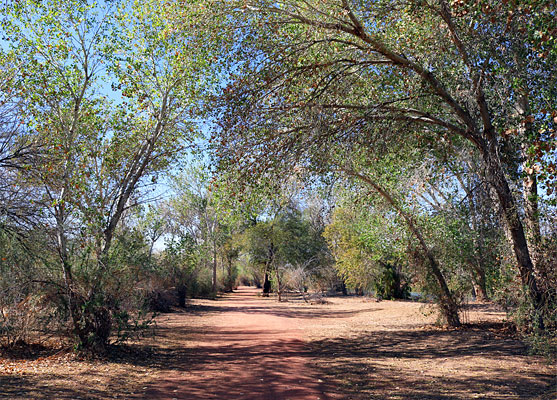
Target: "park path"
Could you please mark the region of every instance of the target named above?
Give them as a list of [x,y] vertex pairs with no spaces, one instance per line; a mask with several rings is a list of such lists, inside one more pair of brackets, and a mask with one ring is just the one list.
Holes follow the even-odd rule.
[[160,333],[170,340],[174,338],[175,348],[167,348],[168,364],[150,387],[145,388],[144,398],[155,399],[186,399],[190,400],[221,399],[294,400],[329,400],[338,398],[312,368],[311,363],[312,359],[304,341],[303,324],[311,323],[312,315],[301,310],[281,307],[274,299],[258,297],[258,289],[241,286],[238,290],[215,301],[205,302],[192,308],[194,312],[168,315]]
[[157,336],[115,347],[105,359],[84,359],[74,353],[45,348],[42,353],[0,355],[0,398],[12,400],[103,400],[115,398],[130,400],[158,399],[219,400],[247,399],[330,400],[408,399],[419,400],[468,400],[477,398],[495,400],[557,400],[557,367],[542,358],[528,355],[527,349],[505,321],[505,313],[490,304],[470,304],[464,316],[470,323],[460,329],[446,329],[434,326],[435,314],[424,314],[423,304],[403,301],[375,301],[354,296],[330,298],[311,304],[291,297],[287,303],[278,303],[276,299],[258,297],[256,289],[240,288],[237,292],[214,300],[193,299],[188,309],[157,316]]

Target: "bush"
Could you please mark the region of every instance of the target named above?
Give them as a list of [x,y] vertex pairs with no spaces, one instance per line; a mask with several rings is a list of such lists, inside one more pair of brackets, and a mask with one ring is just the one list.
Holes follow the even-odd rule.
[[146,302],[147,303],[146,308],[151,311],[159,313],[167,313],[171,312],[171,306],[178,304],[173,297],[167,292],[159,289],[151,292],[147,295]]
[[39,249],[45,250],[49,248],[42,240],[42,236],[29,231],[27,238],[0,230],[0,290],[0,346],[10,347],[37,340],[39,334],[48,327],[58,330],[60,324],[51,324],[52,316],[59,317],[64,315],[57,307],[59,303],[50,301],[52,299],[57,300],[59,288],[55,283],[56,276],[50,276],[48,268],[40,268],[40,264],[29,255]]
[[381,264],[382,268],[378,276],[374,282],[374,285],[376,296],[386,299],[408,299],[410,296],[410,290],[409,285],[404,276],[398,267],[392,264],[384,263],[386,264]]
[[0,304],[0,347],[13,347],[24,343],[28,343],[32,333],[37,330],[39,326],[38,322],[39,308],[36,296],[28,295],[21,299],[19,298],[10,304],[5,301],[10,296],[0,296],[1,301]]

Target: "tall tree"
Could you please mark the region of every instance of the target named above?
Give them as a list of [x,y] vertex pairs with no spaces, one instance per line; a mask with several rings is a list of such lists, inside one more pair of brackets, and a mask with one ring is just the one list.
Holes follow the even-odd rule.
[[[22,111],[27,129],[41,145],[44,150],[23,176],[27,185],[37,188],[39,195],[36,200],[48,214],[45,224],[53,227],[66,301],[76,336],[81,345],[103,347],[111,332],[111,310],[102,286],[111,278],[110,254],[115,232],[127,209],[135,205],[147,186],[156,181],[157,175],[173,163],[178,152],[191,145],[194,125],[190,122],[192,115],[192,98],[198,87],[197,80],[202,57],[199,53],[183,54],[184,38],[166,24],[164,4],[160,1],[95,4],[79,1],[26,1],[6,2],[2,8],[4,35],[10,39],[10,52],[16,61],[27,67],[21,71],[14,89],[24,105]],[[117,101],[106,97],[110,87],[121,95]]]
[[174,185],[177,195],[169,200],[169,207],[174,233],[190,236],[204,253],[203,261],[211,270],[211,280],[212,292],[216,294],[218,287],[217,276],[218,256],[219,248],[226,233],[219,214],[219,206],[213,192],[209,190],[210,181],[209,174],[205,167],[191,167],[187,172],[175,178]]
[[[530,1],[523,8],[514,2],[480,1],[476,2],[420,1],[374,1],[329,0],[320,2],[274,1],[238,2],[235,16],[244,23],[235,36],[241,43],[230,47],[240,60],[234,66],[234,79],[224,93],[226,114],[222,120],[222,148],[228,150],[222,158],[249,171],[268,173],[287,164],[310,167],[328,165],[324,150],[340,144],[355,143],[373,150],[379,143],[417,137],[424,133],[462,139],[474,146],[486,168],[485,179],[494,189],[508,229],[522,283],[533,307],[538,313],[544,301],[537,279],[524,229],[520,199],[510,190],[520,170],[521,147],[535,147],[540,162],[556,148],[551,133],[555,123],[549,116],[555,108],[555,52],[551,50],[551,41],[533,41],[532,26],[539,26],[543,35],[551,32],[552,11],[547,2]],[[528,115],[520,115],[511,99],[518,99],[524,87],[517,84],[516,76],[529,83]],[[518,129],[532,123],[532,129]]]

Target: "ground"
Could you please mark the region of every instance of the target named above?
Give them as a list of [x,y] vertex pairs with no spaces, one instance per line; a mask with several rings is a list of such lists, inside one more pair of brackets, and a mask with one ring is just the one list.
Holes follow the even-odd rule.
[[378,302],[360,297],[330,297],[325,304],[310,304],[298,298],[281,303],[272,298],[260,297],[255,289],[243,287],[216,300],[194,300],[188,309],[160,316],[157,321],[157,336],[114,349],[110,356],[96,360],[82,359],[65,350],[42,349],[5,353],[0,358],[0,398],[19,399],[238,399],[287,400],[324,399],[555,399],[557,368],[541,358],[527,355],[526,348],[507,327],[504,314],[491,305],[472,304],[463,316],[467,326],[457,330],[445,330],[434,325],[435,318],[422,303],[387,301]]

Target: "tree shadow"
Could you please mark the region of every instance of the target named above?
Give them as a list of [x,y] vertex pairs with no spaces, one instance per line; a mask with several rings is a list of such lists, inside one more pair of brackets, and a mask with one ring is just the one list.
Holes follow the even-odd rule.
[[[300,374],[296,369],[305,364],[311,354],[303,342],[299,340],[259,341],[255,344],[249,339],[225,346],[200,346],[188,349],[172,349],[157,353],[158,362],[157,367],[168,374],[160,374],[168,377],[161,380],[144,394],[146,398],[162,398],[169,394],[178,399],[227,399],[231,398],[246,399],[304,399],[308,392],[320,393],[322,399],[328,399],[323,384],[313,371]],[[216,332],[215,338],[222,333],[230,335],[226,332]],[[257,336],[258,332],[253,332],[252,339]],[[147,361],[152,364],[153,359]]]
[[[481,327],[473,326],[469,329],[445,331],[432,329],[419,331],[415,330],[373,332],[354,338],[327,339],[311,343],[314,358],[319,361],[315,364],[320,372],[341,387],[347,398],[361,399],[384,398],[389,394],[390,398],[439,400],[480,398],[499,399],[507,398],[528,399],[555,398],[551,387],[556,378],[545,368],[541,371],[534,368],[523,371],[513,370],[513,361],[526,357],[526,348],[521,342],[509,337],[498,337]],[[443,373],[428,370],[428,366],[448,365]],[[415,370],[416,366],[420,366],[422,370]]]
[[[26,399],[41,400],[64,399],[71,400],[82,399],[101,400],[111,398],[133,398],[134,394],[128,392],[117,382],[110,382],[105,388],[99,388],[98,384],[91,387],[81,385],[75,385],[68,382],[67,376],[54,374],[50,374],[46,377],[20,375],[16,376],[10,375],[0,375],[0,399]],[[89,370],[86,374],[80,373],[75,375],[75,379],[79,380],[83,379],[85,374],[87,379],[94,378],[95,372]],[[133,377],[123,375],[114,379],[124,381]],[[98,372],[99,378],[103,378],[102,372]]]
[[42,357],[47,357],[57,353],[64,350],[60,348],[33,343],[23,343],[17,346],[6,348],[0,347],[0,357],[10,360],[35,360]]
[[361,313],[365,313],[374,312],[382,310],[381,308],[367,308],[359,310],[332,310],[324,307],[312,306],[307,306],[292,308],[268,307],[256,305],[221,306],[217,301],[215,304],[192,305],[187,307],[186,312],[196,315],[207,315],[233,312],[251,314],[262,314],[280,317],[296,319],[331,319],[352,317]]
[[[93,368],[79,376],[81,382],[98,377],[106,381],[105,385],[90,391],[86,386],[74,387],[56,373],[45,376],[0,376],[0,398],[53,399],[103,399],[116,397],[130,399],[186,399],[191,400],[226,399],[307,399],[310,392],[322,399],[416,399],[439,400],[479,398],[555,399],[555,392],[549,386],[556,381],[548,368],[536,368],[537,359],[526,360],[526,347],[505,330],[507,325],[500,323],[466,325],[463,329],[444,330],[433,328],[388,330],[359,333],[355,337],[329,338],[308,343],[289,337],[281,337],[283,330],[251,325],[245,327],[189,326],[180,315],[173,314],[173,323],[160,325],[155,340],[116,346],[110,349],[105,361],[151,370],[157,378],[150,386],[128,389],[135,376],[130,371],[107,377]],[[190,307],[181,313],[202,316],[214,314],[241,313],[246,318],[256,314],[270,315],[284,318],[313,319],[343,319],[360,313],[378,311],[376,303],[356,311],[339,310],[316,306],[282,308],[276,303],[266,306],[246,296],[223,305],[218,302]],[[35,353],[14,359],[35,359],[39,356]],[[189,338],[197,339],[198,343],[190,344]],[[519,364],[522,370],[514,369]]]
[[[296,339],[272,340],[261,339],[281,331],[257,330],[212,329],[210,332],[185,328],[183,332],[172,331],[174,335],[191,334],[203,334],[205,345],[188,348],[176,347],[151,349],[151,353],[141,360],[135,359],[134,364],[157,369],[170,378],[157,382],[156,388],[146,392],[147,399],[172,393],[174,399],[218,399],[225,398],[256,399],[275,399],[304,398],[300,386],[322,393],[322,398],[362,399],[387,398],[438,400],[453,399],[486,398],[493,399],[508,398],[529,399],[550,396],[550,386],[556,378],[545,369],[537,371],[533,369],[520,372],[513,370],[513,361],[523,361],[527,350],[522,343],[509,336],[497,336],[503,324],[476,325],[459,330],[446,330],[434,329],[372,332],[353,338],[339,338],[316,341],[307,344]],[[468,363],[443,375],[428,372],[427,364]],[[303,377],[302,383],[292,369],[292,360],[301,360],[302,364],[314,365],[312,375]],[[490,360],[488,364],[474,363],[479,360]],[[411,369],[417,365],[422,365],[423,370]],[[218,346],[219,341],[227,342],[227,346]]]

